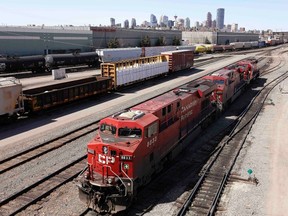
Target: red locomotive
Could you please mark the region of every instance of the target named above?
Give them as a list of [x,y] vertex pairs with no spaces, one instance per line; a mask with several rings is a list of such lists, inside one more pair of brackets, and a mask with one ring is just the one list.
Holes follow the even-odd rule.
[[[233,96],[235,90],[241,81],[240,76],[244,71],[237,68],[243,66],[240,64],[233,69],[225,69],[210,76],[184,85],[174,90],[142,103],[129,109],[117,113],[100,121],[100,127],[98,133],[88,145],[87,149],[88,153],[88,166],[79,176],[77,185],[79,189],[79,195],[82,200],[86,202],[88,206],[98,212],[104,212],[115,213],[126,209],[132,202],[136,195],[137,189],[150,181],[151,175],[161,170],[164,162],[172,157],[189,143],[186,138],[189,138],[192,131],[203,123],[213,115],[217,109],[217,106],[213,106],[213,94],[222,95],[228,95],[219,99],[225,102]],[[234,80],[234,85],[228,83]]]
[[212,92],[211,102],[218,105],[216,106],[221,110],[225,108],[229,104],[235,100],[241,93],[245,86],[250,83],[250,81],[254,79],[259,76],[259,71],[257,67],[257,60],[253,59],[249,59],[241,61],[236,63],[218,71],[208,76],[203,77],[204,80],[209,80],[217,84],[217,87],[213,93]]

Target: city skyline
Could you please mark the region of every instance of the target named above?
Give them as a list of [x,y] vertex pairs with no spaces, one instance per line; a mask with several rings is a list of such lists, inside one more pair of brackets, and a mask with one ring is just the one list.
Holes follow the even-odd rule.
[[240,2],[233,2],[226,0],[220,0],[216,2],[211,0],[204,0],[200,2],[189,2],[182,0],[176,2],[160,0],[156,1],[149,0],[136,2],[131,0],[124,0],[120,3],[117,1],[102,2],[95,0],[86,0],[81,2],[64,0],[60,1],[52,0],[40,3],[35,0],[26,0],[25,2],[18,0],[11,0],[1,4],[2,10],[0,15],[1,25],[48,25],[63,25],[86,26],[90,25],[95,26],[110,26],[110,17],[116,18],[114,22],[123,24],[126,19],[130,22],[134,17],[138,26],[144,21],[150,21],[150,15],[154,14],[158,21],[162,15],[168,16],[171,21],[176,14],[180,18],[184,19],[189,18],[192,26],[196,21],[202,22],[206,20],[208,11],[212,13],[212,20],[216,20],[218,8],[224,8],[225,12],[224,25],[236,23],[241,27],[245,27],[248,30],[255,30],[253,29],[264,30],[271,29],[275,31],[281,31],[288,30],[287,24],[284,21],[283,16],[286,12],[285,9],[288,4],[285,0],[279,0],[269,3],[257,0],[253,1],[243,0]]

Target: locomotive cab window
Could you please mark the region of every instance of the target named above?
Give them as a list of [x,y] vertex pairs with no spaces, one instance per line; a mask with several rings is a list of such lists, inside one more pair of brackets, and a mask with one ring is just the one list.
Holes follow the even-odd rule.
[[116,133],[116,127],[112,125],[107,124],[103,123],[105,124],[101,124],[100,129],[100,131],[108,134],[112,134],[115,135]]
[[168,112],[169,114],[172,110],[172,106],[171,103],[168,107]]
[[145,137],[148,138],[149,138],[154,135],[157,134],[158,124],[158,122],[156,122],[152,124],[148,126],[149,127],[145,129]]
[[137,138],[140,138],[142,135],[142,130],[138,128],[130,128],[126,127],[124,128],[119,128],[118,132],[118,136],[121,137]]
[[223,85],[224,84],[224,80],[215,80],[214,82],[219,85]]
[[162,116],[165,116],[166,114],[166,107],[162,108]]

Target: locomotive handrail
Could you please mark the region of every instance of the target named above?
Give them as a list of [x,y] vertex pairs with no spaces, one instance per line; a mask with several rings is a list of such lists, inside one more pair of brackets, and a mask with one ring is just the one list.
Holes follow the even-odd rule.
[[[119,175],[118,175],[112,170],[111,166],[106,165],[102,166],[105,167],[109,168],[112,173],[119,179],[124,186],[125,188],[125,196],[127,196],[127,188],[124,182]],[[121,165],[121,171],[122,169],[122,163]]]
[[132,188],[131,192],[133,195],[133,181],[126,173],[123,169],[123,162],[121,162],[121,170],[124,174],[131,182],[131,188]]

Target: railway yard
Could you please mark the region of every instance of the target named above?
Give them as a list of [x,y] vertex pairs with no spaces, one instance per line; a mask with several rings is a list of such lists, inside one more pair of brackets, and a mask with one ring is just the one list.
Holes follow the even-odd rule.
[[[0,215],[98,215],[78,198],[77,177],[83,170],[87,161],[87,145],[93,138],[99,128],[99,121],[108,116],[131,107],[172,90],[184,84],[210,74],[236,62],[252,57],[258,59],[258,68],[260,68],[260,76],[250,84],[244,92],[217,119],[202,126],[202,130],[197,129],[189,135],[185,150],[178,153],[175,159],[167,162],[162,171],[153,176],[151,182],[139,188],[136,199],[128,209],[115,215],[145,215],[149,216],[174,215],[285,215],[288,210],[288,198],[287,175],[288,163],[286,155],[288,151],[286,138],[288,114],[288,64],[288,47],[286,44],[264,49],[234,54],[210,54],[214,56],[201,61],[195,61],[193,68],[179,71],[160,78],[152,79],[115,91],[110,91],[98,98],[88,98],[35,114],[31,116],[21,116],[17,121],[1,126],[0,135]],[[20,79],[24,90],[50,83],[61,82],[51,80],[51,76],[40,76],[40,77]],[[101,74],[99,69],[68,74],[68,79],[76,79],[80,77]]]

